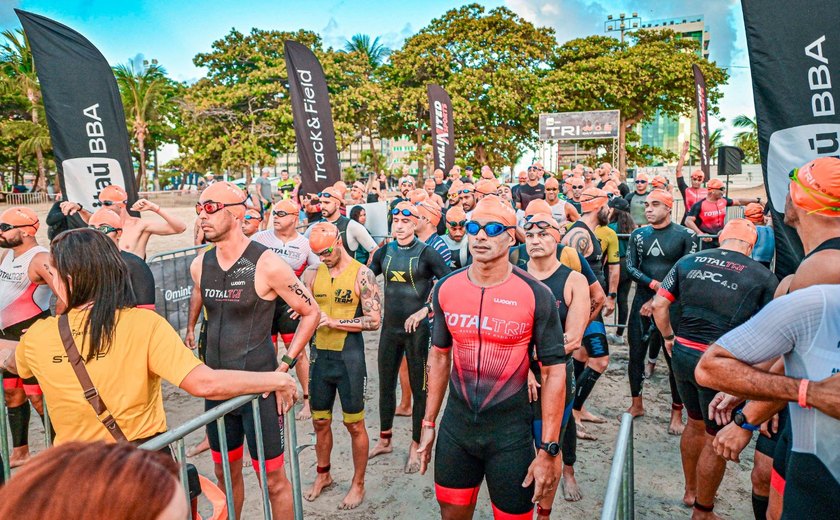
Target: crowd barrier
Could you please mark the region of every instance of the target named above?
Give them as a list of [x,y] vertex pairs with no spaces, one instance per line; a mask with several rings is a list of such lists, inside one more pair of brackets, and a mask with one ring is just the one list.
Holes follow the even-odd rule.
[[[8,481],[11,475],[10,458],[11,451],[9,430],[8,423],[8,413],[5,398],[5,390],[2,384],[0,384],[0,457],[2,457],[2,469],[4,481]],[[47,406],[45,401],[43,405],[44,417],[44,424],[45,446],[48,448],[52,446],[52,430]],[[32,417],[38,417],[37,411],[32,407]],[[0,379],[5,371],[0,368]]]
[[148,258],[147,262],[155,280],[155,290],[156,294],[155,303],[156,311],[164,317],[176,330],[181,331],[185,330],[187,326],[190,296],[194,285],[189,270],[192,262],[202,249],[206,249],[207,245],[198,245],[157,254]]
[[22,193],[6,192],[2,192],[2,197],[0,197],[0,201],[11,206],[22,205],[32,205],[36,204],[49,203],[53,201],[53,197],[47,193],[43,192],[28,192]]
[[604,500],[604,504],[601,515],[601,520],[633,520],[635,515],[634,500],[634,457],[633,418],[628,412],[622,415],[620,430],[616,442],[615,450]]

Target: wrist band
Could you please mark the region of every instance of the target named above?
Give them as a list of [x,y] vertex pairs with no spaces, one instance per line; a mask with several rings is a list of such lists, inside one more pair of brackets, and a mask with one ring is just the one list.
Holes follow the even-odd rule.
[[423,428],[424,427],[430,428],[434,429],[436,426],[435,422],[431,421],[423,420],[421,424]]
[[800,407],[805,408],[811,408],[807,403],[807,391],[810,381],[807,379],[802,379],[800,382],[798,394],[798,403]]

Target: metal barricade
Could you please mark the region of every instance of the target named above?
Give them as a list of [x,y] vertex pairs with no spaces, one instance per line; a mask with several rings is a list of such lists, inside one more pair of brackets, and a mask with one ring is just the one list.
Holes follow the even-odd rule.
[[[240,396],[229,400],[169,431],[141,445],[141,449],[156,451],[169,446],[180,466],[181,480],[186,497],[189,503],[189,490],[187,480],[185,436],[215,421],[219,432],[225,432],[224,420],[227,414],[245,405],[252,405],[257,445],[258,470],[262,499],[263,518],[272,519],[267,483],[267,476],[259,406],[260,394]],[[295,519],[303,520],[302,488],[298,456],[301,451],[310,445],[297,446],[295,410],[293,407],[284,417],[287,439],[286,450],[289,460]],[[230,462],[227,457],[222,457],[224,488],[227,506],[227,516],[229,520],[235,520],[235,514]],[[225,435],[219,434],[220,452],[227,453],[227,440]]]
[[604,500],[604,504],[601,515],[601,520],[633,520],[635,515],[634,498],[634,452],[633,429],[633,418],[628,412],[622,415],[620,430],[616,442],[616,446]]
[[200,251],[207,248],[207,245],[198,245],[156,254],[148,258],[146,262],[152,271],[155,281],[155,302],[156,312],[164,317],[176,330],[181,331],[186,328],[191,294],[194,285],[189,271],[190,264]]
[[[2,458],[2,470],[5,482],[11,477],[10,457],[11,453],[11,448],[9,439],[10,435],[8,419],[8,411],[5,399],[5,389],[0,383],[0,458]],[[52,429],[49,416],[49,412],[45,400],[43,404],[44,419],[45,446],[48,448],[52,446]],[[0,367],[0,379],[5,371]]]
[[53,202],[53,197],[44,192],[28,192],[22,193],[4,192],[3,203],[14,206],[19,205],[31,205]]

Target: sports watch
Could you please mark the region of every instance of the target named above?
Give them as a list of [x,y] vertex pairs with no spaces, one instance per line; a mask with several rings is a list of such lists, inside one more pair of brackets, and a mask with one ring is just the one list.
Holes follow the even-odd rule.
[[760,430],[760,426],[756,426],[748,422],[742,410],[737,410],[733,415],[733,420],[735,424],[743,429],[751,431],[756,431]]
[[542,442],[539,447],[551,456],[556,457],[560,452],[560,444],[556,442]]
[[283,355],[281,359],[283,363],[286,363],[289,367],[290,369],[294,367],[298,361],[297,358],[292,358],[286,355]]

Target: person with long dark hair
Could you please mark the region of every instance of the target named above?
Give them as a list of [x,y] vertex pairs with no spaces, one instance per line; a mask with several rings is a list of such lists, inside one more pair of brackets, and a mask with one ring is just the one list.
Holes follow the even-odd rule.
[[609,227],[619,235],[619,242],[620,274],[616,302],[616,306],[618,310],[617,317],[619,325],[613,337],[607,337],[615,343],[624,344],[623,336],[628,317],[629,294],[633,281],[627,270],[626,259],[628,236],[636,228],[635,224],[629,212],[630,206],[625,199],[617,197],[610,200],[609,205],[611,211]]
[[[6,369],[25,377],[39,378],[45,399],[49,402],[56,445],[72,441],[113,441],[115,437],[99,418],[80,390],[80,383],[69,361],[60,333],[60,322],[66,319],[87,373],[110,414],[128,441],[139,443],[166,431],[167,425],[161,390],[161,378],[193,395],[221,400],[241,395],[275,391],[284,398],[286,408],[290,408],[296,397],[296,385],[289,375],[279,372],[254,372],[209,369],[185,347],[176,331],[160,316],[151,310],[136,308],[127,267],[113,241],[102,233],[91,228],[62,232],[54,239],[48,268],[57,297],[67,303],[67,311],[60,316],[46,318],[32,325],[16,345],[13,358],[6,353]],[[15,347],[14,342],[1,342],[0,347]]]

